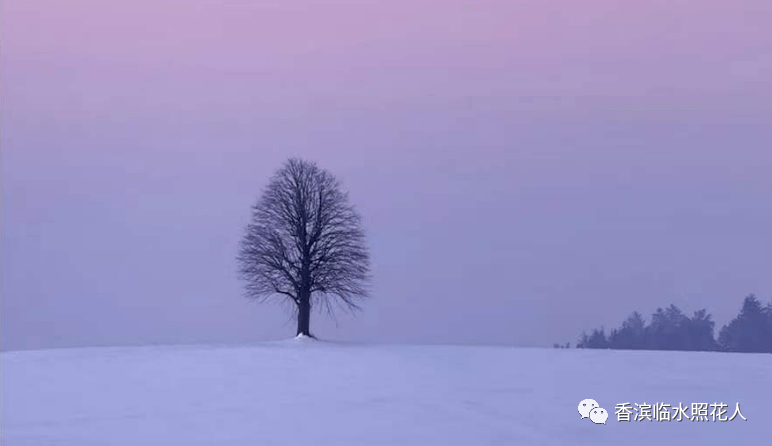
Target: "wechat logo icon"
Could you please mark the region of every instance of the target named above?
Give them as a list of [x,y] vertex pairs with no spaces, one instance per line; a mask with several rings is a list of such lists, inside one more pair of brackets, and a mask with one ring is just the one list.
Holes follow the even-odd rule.
[[585,399],[580,402],[578,406],[578,411],[581,415],[581,419],[588,418],[595,424],[605,424],[608,417],[608,412],[604,409],[600,407],[596,400],[590,399]]

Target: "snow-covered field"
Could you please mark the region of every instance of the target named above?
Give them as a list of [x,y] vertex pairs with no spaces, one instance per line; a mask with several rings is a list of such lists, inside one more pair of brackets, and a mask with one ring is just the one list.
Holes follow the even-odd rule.
[[[315,446],[416,445],[768,445],[772,444],[772,355],[668,352],[609,351],[484,347],[354,345],[295,340],[251,346],[189,346],[69,349],[2,353],[2,417],[0,446],[78,445],[165,445],[311,445]],[[667,421],[618,422],[614,413],[617,403],[726,404],[731,417],[738,402],[743,416],[727,422]],[[576,406],[585,398],[592,398],[612,414],[604,426],[581,418]]]

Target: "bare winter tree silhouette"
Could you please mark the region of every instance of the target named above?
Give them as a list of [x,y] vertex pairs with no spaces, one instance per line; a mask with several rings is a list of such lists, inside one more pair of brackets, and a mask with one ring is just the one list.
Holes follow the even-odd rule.
[[342,191],[339,181],[330,173],[311,162],[294,158],[289,160],[274,175],[253,208],[252,217],[242,240],[238,257],[240,277],[246,282],[245,290],[247,297],[261,301],[276,298],[288,300],[296,311],[297,321],[297,335],[311,336],[310,321],[312,307],[318,307],[333,312],[335,308],[359,310],[358,301],[368,296],[367,286],[369,279],[369,257],[360,215],[350,203],[346,192]]

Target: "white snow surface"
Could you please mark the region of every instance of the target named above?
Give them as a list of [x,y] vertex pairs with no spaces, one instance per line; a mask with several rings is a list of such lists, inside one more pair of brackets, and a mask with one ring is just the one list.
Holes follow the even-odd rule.
[[[417,445],[677,445],[772,445],[772,355],[681,352],[659,352],[463,346],[396,346],[326,343],[307,338],[248,346],[184,346],[95,348],[2,352],[2,416],[0,420],[0,446],[75,445],[79,446],[196,445],[312,445],[316,446]],[[731,416],[738,401],[745,420],[696,422],[616,421],[615,405],[627,402],[680,404],[724,402]],[[595,424],[578,413],[579,400],[592,398],[611,413],[605,426]]]

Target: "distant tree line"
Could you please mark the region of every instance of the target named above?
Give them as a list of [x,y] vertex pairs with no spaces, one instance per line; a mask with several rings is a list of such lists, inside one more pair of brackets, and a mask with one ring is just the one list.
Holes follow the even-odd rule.
[[[665,309],[658,308],[647,325],[639,312],[634,312],[617,328],[606,334],[603,328],[593,330],[590,334],[583,333],[575,348],[607,349],[705,351],[772,353],[772,301],[764,306],[757,298],[752,294],[745,298],[739,314],[719,331],[718,338],[714,338],[715,323],[705,309],[696,311],[692,317],[685,316],[674,304]],[[562,345],[554,344],[554,348],[569,348],[570,344]]]

